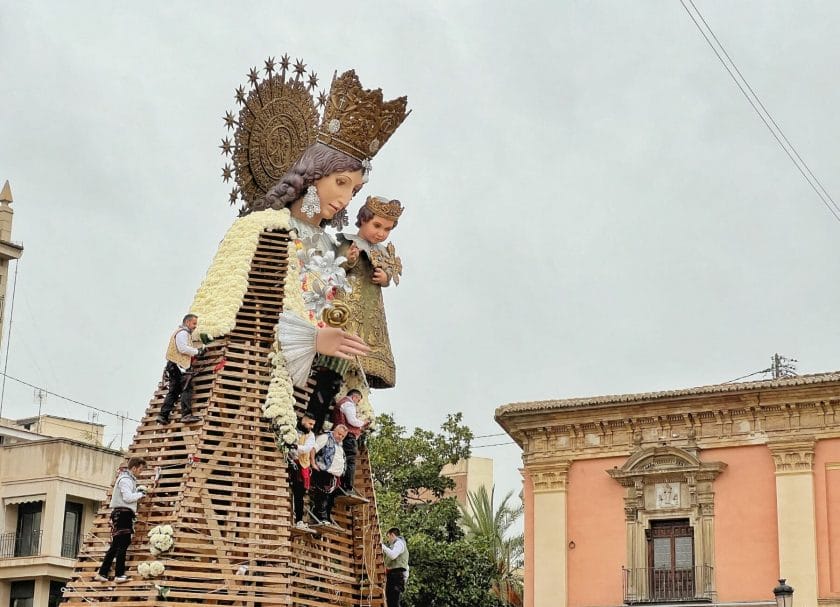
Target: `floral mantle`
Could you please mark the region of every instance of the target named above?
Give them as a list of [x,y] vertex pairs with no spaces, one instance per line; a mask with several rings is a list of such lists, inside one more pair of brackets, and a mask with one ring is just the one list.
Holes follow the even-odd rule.
[[[190,310],[198,316],[197,334],[205,333],[213,338],[225,335],[235,327],[236,317],[248,288],[248,277],[261,232],[268,230],[288,230],[292,228],[288,209],[259,211],[237,219],[225,235],[202,283],[197,292]],[[322,265],[325,259],[332,268],[340,259],[326,259],[332,252],[322,257],[315,258],[304,249],[304,243],[298,239],[289,241],[287,254],[289,263],[284,284],[283,314],[307,321],[313,331],[323,324],[313,310],[313,286],[323,283],[323,277],[313,274],[313,266]],[[270,356],[271,374],[267,395],[262,407],[264,417],[271,420],[280,447],[294,445],[297,439],[297,417],[294,407],[294,386],[279,339],[275,339]],[[368,389],[363,389],[364,399],[359,408],[359,416],[372,419],[373,413],[367,398]],[[347,388],[366,388],[364,378],[358,378],[357,373],[350,373],[346,379]],[[331,277],[328,282],[333,283],[337,277]]]
[[205,333],[214,338],[227,334],[234,328],[236,317],[248,287],[248,277],[252,260],[257,248],[260,234],[264,231],[278,229],[288,230],[290,226],[290,215],[288,210],[265,210],[238,218],[225,235],[202,283],[197,292],[190,311],[198,316],[199,323],[196,330],[197,334]]

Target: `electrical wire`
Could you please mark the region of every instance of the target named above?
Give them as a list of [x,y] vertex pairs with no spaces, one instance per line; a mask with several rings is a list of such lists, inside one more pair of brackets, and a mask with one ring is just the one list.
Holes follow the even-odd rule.
[[473,439],[489,438],[491,437],[504,436],[508,434],[504,432],[500,432],[498,433],[479,435],[473,436]]
[[[682,6],[739,89],[780,146],[796,167],[824,205],[839,223],[840,221],[840,208],[819,181],[781,130],[727,52],[692,0],[679,0]],[[686,1],[690,4],[719,46],[723,53],[732,65],[731,69],[687,5]],[[767,117],[760,111],[759,106],[766,113]],[[750,93],[755,97],[755,101],[751,98]],[[736,76],[736,72],[744,84]]]
[[77,400],[54,392],[12,376],[4,372],[0,372],[3,377],[8,379],[35,389],[41,390],[45,393],[81,406],[122,419],[131,420],[140,424],[141,420],[93,406]]
[[515,444],[515,441],[508,441],[506,442],[496,443],[484,445],[479,445],[471,446],[471,449],[475,449],[482,448],[499,446],[504,445]]
[[743,75],[703,16],[692,0],[688,0],[712,36],[719,47],[759,105],[796,157],[825,195],[829,199],[836,210],[840,211],[840,207],[834,200],[821,182],[811,170],[781,129],[763,103],[757,94]]
[[766,369],[754,372],[734,379],[723,382],[721,383],[726,384],[733,383],[757,375],[764,374],[772,372],[772,367]]

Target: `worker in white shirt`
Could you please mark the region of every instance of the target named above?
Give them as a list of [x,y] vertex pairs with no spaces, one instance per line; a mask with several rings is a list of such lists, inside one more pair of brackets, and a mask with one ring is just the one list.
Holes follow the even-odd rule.
[[310,487],[311,479],[311,468],[314,458],[315,436],[312,430],[316,421],[313,414],[307,411],[303,415],[297,426],[298,440],[295,446],[288,451],[289,476],[292,489],[294,518],[296,527],[303,530],[309,530],[308,524],[303,520],[304,514],[304,495]]
[[127,550],[131,542],[138,503],[146,494],[146,488],[137,485],[137,477],[146,468],[146,459],[139,457],[133,457],[128,460],[127,467],[119,472],[112,491],[112,497],[110,503],[112,510],[110,517],[111,543],[105,554],[103,561],[94,579],[101,582],[108,582],[108,575],[111,567],[115,560],[115,582],[120,584],[129,580],[125,573],[126,566],[125,562]]
[[347,433],[347,428],[343,425],[337,425],[329,432],[324,433],[318,436],[315,441],[312,480],[312,513],[317,523],[337,526],[331,517],[335,494],[338,483],[345,470],[345,459],[342,446],[342,442]]
[[344,398],[337,403],[333,411],[333,425],[346,425],[348,431],[342,443],[346,462],[346,468],[338,491],[343,495],[359,497],[354,491],[355,463],[358,450],[358,442],[364,430],[369,426],[370,422],[359,418],[357,414],[357,405],[362,401],[362,394],[359,390],[351,389]]
[[400,607],[400,598],[405,589],[409,568],[409,552],[405,541],[397,527],[393,527],[387,531],[388,544],[384,543],[382,545],[386,570],[386,601],[387,607]]
[[167,362],[165,372],[169,382],[169,389],[160,412],[156,421],[167,425],[176,400],[180,400],[181,421],[185,423],[194,423],[201,420],[200,416],[193,415],[191,405],[193,390],[192,380],[194,375],[191,368],[193,358],[200,355],[204,352],[204,348],[195,348],[192,344],[191,336],[198,323],[198,317],[193,314],[188,314],[183,317],[182,324],[174,331],[170,337],[166,355]]

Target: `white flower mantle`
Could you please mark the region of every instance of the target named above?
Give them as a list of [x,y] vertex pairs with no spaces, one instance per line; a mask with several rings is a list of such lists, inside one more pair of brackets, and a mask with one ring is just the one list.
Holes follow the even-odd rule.
[[[236,318],[248,288],[248,277],[261,232],[268,230],[291,230],[290,215],[288,209],[276,210],[272,209],[249,214],[236,220],[224,237],[189,310],[198,316],[197,334],[205,333],[214,338],[228,334],[235,326]],[[271,420],[278,439],[278,446],[295,444],[297,440],[297,417],[294,407],[294,388],[279,342],[276,338],[270,355],[271,375],[266,399],[262,406],[263,417]],[[299,240],[290,240],[287,253],[288,266],[284,284],[283,310],[285,314],[291,314],[307,321],[315,327],[321,324],[307,309],[303,292],[310,282],[302,275],[298,253],[302,246]],[[363,388],[364,400],[359,412],[365,418],[372,419],[373,415],[367,396],[367,390]],[[353,374],[354,379],[348,378],[348,388],[364,383]]]
[[[272,209],[249,214],[236,220],[223,239],[203,281],[196,294],[190,311],[198,316],[197,334],[205,333],[211,337],[219,337],[228,333],[234,328],[236,317],[248,287],[248,276],[261,233],[266,230],[281,229],[286,230],[290,228],[289,211]],[[296,265],[290,257],[290,267]]]

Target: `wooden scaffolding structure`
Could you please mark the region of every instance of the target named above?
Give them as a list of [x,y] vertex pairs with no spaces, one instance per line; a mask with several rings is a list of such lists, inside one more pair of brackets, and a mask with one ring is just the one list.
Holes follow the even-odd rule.
[[[159,384],[127,454],[146,458],[148,467],[140,483],[152,487],[155,474],[159,474],[156,486],[140,502],[134,537],[127,556],[127,573],[132,579],[122,584],[98,582],[93,579],[110,542],[108,501],[104,502],[83,545],[73,577],[64,593],[66,603],[75,605],[105,603],[121,607],[131,607],[166,602],[193,605],[266,606],[271,605],[364,607],[384,606],[384,563],[369,460],[365,449],[358,454],[355,488],[369,503],[337,502],[332,515],[342,529],[318,534],[300,532],[293,527],[291,492],[284,452],[277,448],[274,433],[261,411],[268,387],[271,369],[269,357],[282,304],[289,238],[288,231],[262,231],[250,269],[248,290],[237,315],[235,328],[227,335],[212,342],[197,366],[194,384],[193,411],[203,417],[201,423],[186,425],[175,419],[165,426],[156,420],[167,390]],[[153,526],[166,524],[174,528],[174,547],[156,558],[150,554],[147,533]],[[161,560],[167,569],[159,578],[143,579],[136,573],[139,562]],[[295,390],[297,410],[305,411],[311,389]]]

